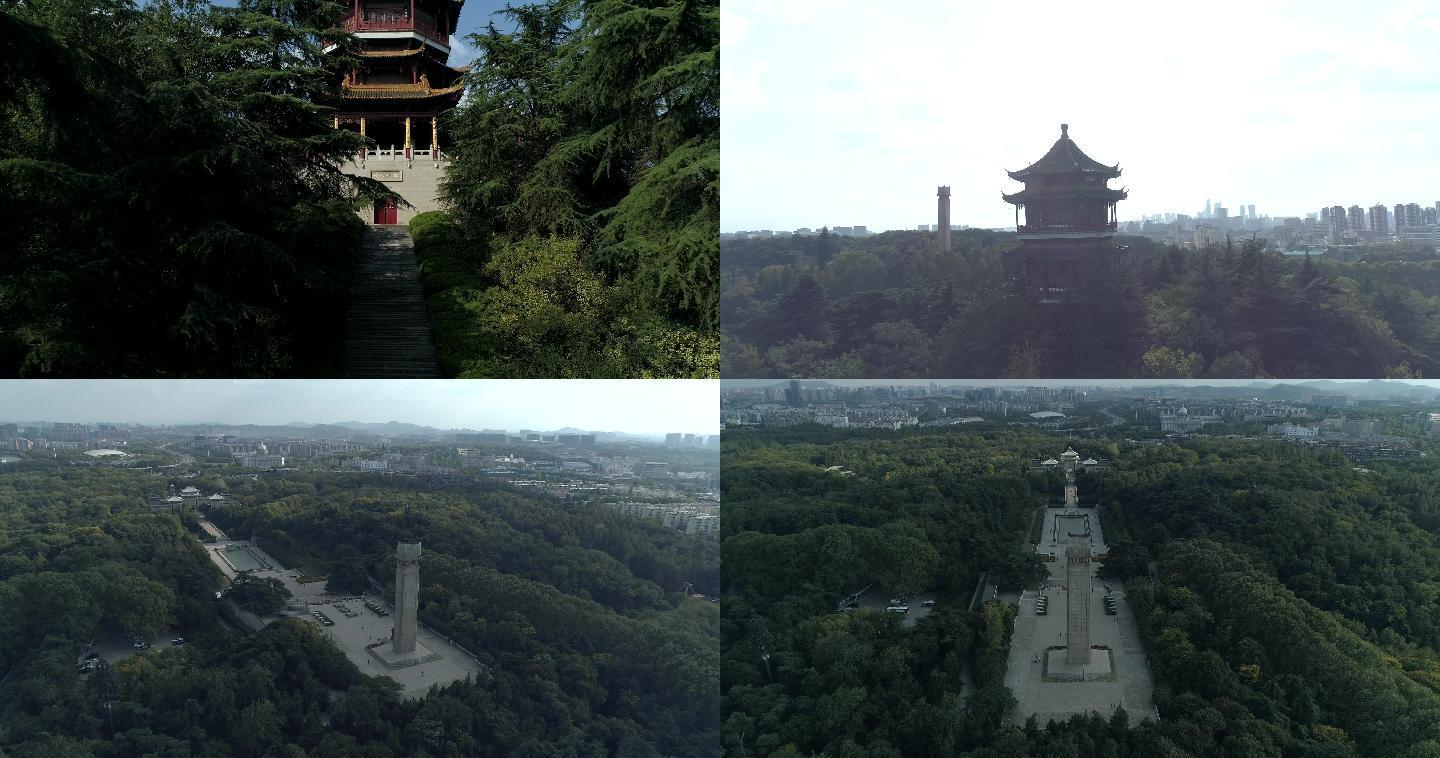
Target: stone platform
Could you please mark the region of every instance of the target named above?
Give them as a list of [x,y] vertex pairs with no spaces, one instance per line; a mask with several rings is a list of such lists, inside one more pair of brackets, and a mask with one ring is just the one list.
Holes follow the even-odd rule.
[[417,642],[414,651],[407,653],[395,653],[392,643],[386,642],[378,646],[368,648],[369,654],[388,668],[404,668],[437,660],[441,657],[421,643]]
[[1090,660],[1088,664],[1067,664],[1067,647],[1052,647],[1046,650],[1042,678],[1048,682],[1079,682],[1116,681],[1112,651],[1108,648],[1094,647],[1090,648]]

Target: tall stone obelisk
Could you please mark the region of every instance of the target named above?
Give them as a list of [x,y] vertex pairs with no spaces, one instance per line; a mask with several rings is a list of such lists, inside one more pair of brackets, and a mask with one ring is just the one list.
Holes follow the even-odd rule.
[[421,544],[417,542],[400,542],[397,546],[397,566],[395,586],[395,601],[397,614],[393,634],[393,648],[396,656],[415,653],[416,643],[419,585],[419,564],[421,553]]
[[1066,545],[1068,606],[1067,613],[1067,645],[1066,664],[1087,666],[1090,662],[1090,649],[1088,638],[1089,605],[1091,592],[1091,550],[1089,545],[1081,544]]

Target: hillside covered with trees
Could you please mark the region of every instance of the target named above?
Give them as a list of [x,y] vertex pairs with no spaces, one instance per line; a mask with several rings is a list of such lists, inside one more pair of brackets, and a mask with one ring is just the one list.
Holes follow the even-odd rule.
[[713,377],[718,376],[719,72],[719,0],[549,0],[501,10],[514,30],[501,32],[493,25],[469,38],[482,62],[467,76],[467,97],[445,122],[454,139],[444,190],[449,211],[419,216],[411,223],[443,372],[466,377]]
[[[721,638],[726,755],[1183,756],[1430,756],[1440,751],[1440,639],[1436,624],[1440,563],[1436,489],[1440,468],[1432,460],[1351,462],[1339,452],[1288,443],[1198,438],[1179,444],[1142,445],[1116,440],[1074,440],[1078,452],[1112,459],[1114,467],[1086,485],[1099,501],[1111,552],[1105,575],[1124,581],[1148,650],[1160,720],[1136,722],[1128,713],[1004,727],[1013,700],[1003,682],[1006,605],[988,604],[964,613],[969,588],[962,579],[1024,548],[1027,519],[1048,483],[1025,474],[1024,460],[1069,442],[1035,432],[847,432],[814,427],[728,433],[722,457],[726,527],[722,553],[745,568],[726,572]],[[901,630],[897,617],[871,612],[834,613],[838,600],[868,582],[897,587],[935,587],[944,608],[947,586],[964,591],[953,610]],[[969,659],[974,685],[963,687],[959,673]],[[834,464],[854,473],[852,477],[825,471]]]
[[[214,517],[232,535],[252,533],[277,559],[340,584],[394,576],[394,543],[401,535],[423,541],[421,621],[478,654],[486,675],[454,683],[418,700],[402,700],[389,679],[362,675],[316,625],[296,618],[278,622],[251,636],[218,624],[212,593],[221,580],[191,530],[175,515],[147,513],[142,496],[163,490],[171,481],[156,474],[105,468],[83,470],[26,463],[0,474],[0,688],[0,750],[9,755],[331,756],[718,755],[718,608],[678,591],[686,581],[703,593],[719,590],[718,548],[710,541],[601,509],[575,508],[501,487],[470,486],[441,490],[364,475],[297,474],[292,478],[202,477],[201,488],[225,488],[241,505]],[[133,656],[95,674],[76,674],[76,661],[87,642],[107,630],[148,636],[169,627],[180,631],[191,643]]]
[[940,252],[926,232],[890,232],[857,240],[829,235],[725,241],[722,256],[723,371],[727,377],[858,377],[1142,377],[1187,378],[1440,376],[1440,258],[1429,248],[1374,246],[1358,261],[1323,255],[1285,257],[1249,240],[1198,251],[1183,251],[1137,237],[1116,238],[1123,248],[1103,270],[1090,272],[1084,304],[1040,306],[1030,303],[1004,274],[1003,256],[1019,244],[1013,234],[971,230],[955,233],[953,253]]

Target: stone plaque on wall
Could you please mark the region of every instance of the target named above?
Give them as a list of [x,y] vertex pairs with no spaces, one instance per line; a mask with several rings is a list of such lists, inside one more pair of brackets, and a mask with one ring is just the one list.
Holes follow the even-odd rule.
[[371,170],[370,177],[378,181],[389,182],[397,182],[402,181],[402,170]]

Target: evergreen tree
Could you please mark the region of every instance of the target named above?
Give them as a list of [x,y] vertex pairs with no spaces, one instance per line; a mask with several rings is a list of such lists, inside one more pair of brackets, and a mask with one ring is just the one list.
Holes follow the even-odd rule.
[[[0,136],[0,182],[10,190],[14,254],[0,274],[0,323],[5,326],[2,373],[33,375],[176,376],[248,376],[332,374],[338,364],[340,320],[361,224],[352,211],[359,199],[390,196],[378,182],[344,176],[335,164],[360,146],[359,136],[331,129],[323,101],[335,92],[339,64],[320,52],[319,38],[347,40],[334,26],[339,6],[299,0],[248,0],[236,8],[214,8],[193,2],[75,7],[61,2],[17,6],[33,20],[5,16],[5,25],[26,31],[20,53],[47,56],[44,63],[23,60],[5,70],[7,77],[50,65],[53,73],[24,85],[33,96],[0,105],[0,125],[32,124]],[[48,41],[34,29],[41,23],[59,32]],[[56,115],[43,129],[34,128],[36,116]]]

